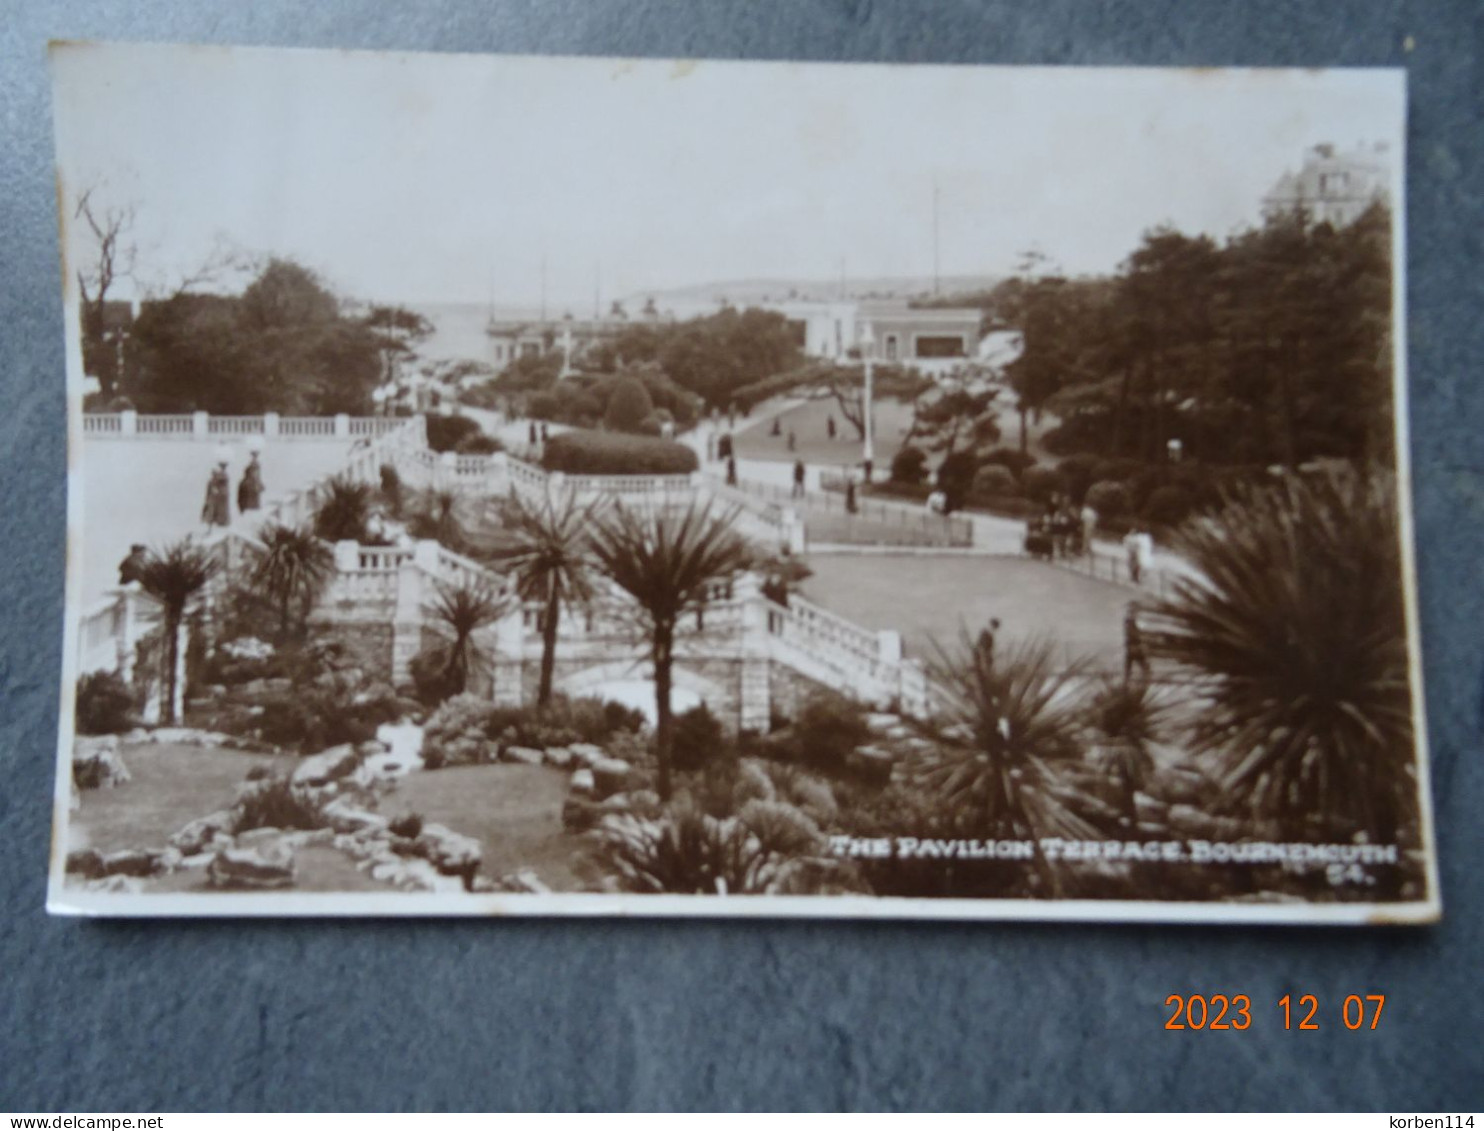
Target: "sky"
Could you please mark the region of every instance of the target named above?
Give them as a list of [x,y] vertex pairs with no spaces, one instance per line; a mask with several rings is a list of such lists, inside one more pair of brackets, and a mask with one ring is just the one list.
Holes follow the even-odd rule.
[[[589,310],[594,300],[730,279],[859,276],[930,275],[934,269],[933,198],[938,197],[938,267],[943,275],[1010,272],[1033,246],[1068,274],[1112,272],[1153,225],[1223,237],[1258,220],[1262,194],[1314,144],[1387,141],[1399,169],[1404,115],[1401,72],[1082,69],[701,62],[70,44],[53,49],[54,99],[62,193],[69,202],[88,187],[101,208],[132,208],[136,272],[117,292],[171,290],[222,245],[291,257],[319,271],[340,294],[370,302],[535,304],[544,282],[550,303]],[[92,254],[85,230],[69,224],[69,258]]]

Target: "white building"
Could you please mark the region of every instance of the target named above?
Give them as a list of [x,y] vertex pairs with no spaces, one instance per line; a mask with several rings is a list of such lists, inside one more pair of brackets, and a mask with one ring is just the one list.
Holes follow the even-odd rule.
[[1315,223],[1327,223],[1336,228],[1351,224],[1375,203],[1389,204],[1391,173],[1389,152],[1385,142],[1342,151],[1329,144],[1316,145],[1306,153],[1303,165],[1298,172],[1286,172],[1263,199],[1262,208],[1265,220],[1302,211]]

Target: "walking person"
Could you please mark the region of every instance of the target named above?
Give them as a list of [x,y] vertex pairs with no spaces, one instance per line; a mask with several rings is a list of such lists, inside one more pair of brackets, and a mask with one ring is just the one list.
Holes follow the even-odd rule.
[[806,467],[802,460],[796,460],[793,465],[791,498],[799,498],[805,496],[805,487]]
[[264,487],[259,452],[253,451],[239,484],[237,495],[239,513],[244,513],[260,509]]
[[537,424],[535,420],[531,420],[528,425],[528,445],[533,448],[538,444],[538,435]]
[[833,415],[828,415],[826,424],[827,438],[830,440],[835,440],[837,433],[837,427]]
[[736,487],[738,484],[737,469],[735,457],[729,454],[726,463],[726,484],[731,487]]
[[1082,531],[1082,548],[1085,555],[1091,557],[1093,553],[1093,541],[1098,519],[1098,512],[1089,504],[1085,502],[1080,511],[1080,519]]
[[1151,671],[1146,648],[1141,629],[1138,622],[1138,602],[1128,602],[1124,620],[1124,683],[1129,684],[1134,668],[1141,670],[1143,683],[1147,683],[1151,675]]
[[721,435],[717,445],[717,450],[718,458],[726,460],[730,460],[734,454],[734,444],[732,436],[730,432]]
[[852,478],[847,480],[845,501],[847,513],[851,515],[857,514],[859,509],[855,482]]
[[1002,622],[997,618],[991,618],[987,625],[982,629],[977,638],[975,647],[985,671],[992,670],[993,666],[996,637]]
[[1133,527],[1125,536],[1122,543],[1124,549],[1129,576],[1132,583],[1137,586],[1141,583],[1142,563],[1139,544],[1138,527]]
[[228,461],[224,456],[219,458],[215,468],[209,478],[201,514],[201,521],[208,527],[216,526],[227,527],[230,523],[230,479],[228,471]]
[[786,442],[787,450],[791,453],[795,452],[797,448],[797,441],[796,434],[791,428],[787,435]]

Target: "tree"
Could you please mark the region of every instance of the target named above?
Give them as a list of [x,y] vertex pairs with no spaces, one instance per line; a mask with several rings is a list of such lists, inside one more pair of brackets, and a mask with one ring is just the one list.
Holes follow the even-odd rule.
[[462,500],[458,492],[447,489],[432,489],[420,493],[413,513],[408,522],[408,531],[414,538],[435,540],[449,550],[462,553],[468,546],[462,514]]
[[446,692],[445,697],[461,694],[467,690],[470,677],[482,668],[483,658],[474,642],[474,634],[478,629],[499,620],[508,606],[508,600],[482,580],[457,585],[439,584],[433,608],[435,617],[451,634],[451,638],[437,649],[442,684]]
[[946,457],[952,456],[961,442],[967,441],[975,448],[992,445],[1001,437],[996,409],[1000,389],[991,383],[989,374],[981,366],[959,366],[915,399],[913,420],[906,442],[918,443],[929,452],[941,452]]
[[654,410],[652,400],[643,382],[630,376],[618,379],[609,395],[603,418],[604,427],[608,430],[629,433],[642,433]]
[[373,305],[364,319],[364,323],[371,332],[381,357],[383,383],[395,380],[399,363],[414,353],[416,345],[433,333],[433,324],[421,314],[400,306]]
[[135,220],[134,208],[109,209],[94,205],[94,187],[80,194],[73,217],[84,222],[96,245],[96,257],[86,269],[80,267],[76,274],[79,290],[84,371],[99,380],[100,394],[111,398],[119,381],[119,344],[111,333],[107,314],[109,293],[115,282],[132,274],[136,250],[129,240]]
[[1173,547],[1195,567],[1148,616],[1150,651],[1184,667],[1204,690],[1186,736],[1192,756],[1213,765],[1226,796],[1257,825],[1258,835],[1280,839],[1349,838],[1361,834],[1381,844],[1415,835],[1417,791],[1396,494],[1390,475],[1340,471],[1306,477],[1288,475],[1272,486],[1238,486],[1228,491],[1221,510],[1180,528]]
[[713,514],[710,506],[692,502],[683,512],[658,508],[642,510],[617,505],[597,522],[592,538],[592,551],[602,572],[634,600],[643,616],[654,673],[656,701],[656,750],[659,766],[658,790],[663,800],[671,796],[671,693],[677,626],[684,613],[702,608],[712,585],[745,567],[750,555],[747,545],[734,531],[735,512]]
[[162,718],[171,725],[177,721],[176,707],[177,671],[180,659],[179,636],[188,606],[218,572],[219,562],[208,549],[185,538],[149,554],[141,570],[139,578],[142,589],[161,603],[164,638],[165,669],[163,683]]
[[286,638],[291,629],[296,604],[298,609],[298,627],[301,632],[311,610],[333,575],[335,569],[334,554],[328,545],[307,528],[274,523],[260,529],[258,536],[265,547],[253,569],[250,583],[278,607],[279,631]]
[[559,624],[563,606],[584,603],[592,597],[591,562],[587,534],[597,512],[596,504],[579,505],[573,492],[545,496],[539,503],[528,504],[512,491],[507,507],[504,533],[514,541],[494,554],[495,561],[512,575],[517,593],[523,601],[540,601],[544,603],[541,623],[543,647],[538,690],[538,705],[546,706],[551,698]]
[[[1094,803],[1073,786],[1067,770],[1082,758],[1082,708],[1074,689],[1083,675],[1082,666],[1059,667],[1053,643],[1043,639],[1001,645],[992,652],[977,646],[964,632],[956,647],[941,649],[929,670],[943,697],[942,708],[921,727],[928,742],[906,763],[910,778],[935,798],[935,807],[960,834],[987,839],[1037,839],[1053,835],[1073,839],[1097,839],[1097,827],[1082,813]],[[1042,863],[1044,880],[1054,894],[1058,880]]]

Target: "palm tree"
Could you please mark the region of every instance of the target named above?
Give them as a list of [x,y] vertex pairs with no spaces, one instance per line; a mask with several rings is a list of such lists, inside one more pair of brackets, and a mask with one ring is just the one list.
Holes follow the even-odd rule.
[[372,491],[368,485],[341,473],[325,481],[322,497],[316,508],[313,521],[314,533],[327,542],[351,541],[365,542],[367,534],[367,525],[371,515]]
[[1287,475],[1277,484],[1239,486],[1226,492],[1220,510],[1181,528],[1174,548],[1195,566],[1196,575],[1178,580],[1170,597],[1152,608],[1150,650],[1185,667],[1203,691],[1187,735],[1192,756],[1209,758],[1227,795],[1272,835],[1287,838],[1367,836],[1382,841],[1394,840],[1417,816],[1417,789],[1395,482],[1387,474],[1350,471],[1309,476]]
[[307,528],[274,523],[261,528],[258,535],[265,547],[252,572],[250,583],[278,606],[281,635],[288,637],[293,607],[297,603],[299,610],[299,627],[301,631],[311,609],[334,573],[334,555],[328,545]]
[[509,603],[503,595],[482,582],[474,581],[456,585],[440,584],[433,610],[436,616],[452,634],[452,639],[442,646],[442,683],[449,696],[460,694],[467,689],[470,676],[481,669],[484,660],[474,643],[473,635],[478,629],[499,619]]
[[744,568],[750,556],[746,544],[734,531],[735,511],[713,514],[709,505],[692,502],[683,512],[658,508],[640,511],[618,504],[597,523],[592,536],[592,552],[602,572],[637,603],[644,617],[655,681],[658,790],[663,800],[671,796],[671,692],[676,628],[683,614],[703,606],[710,585]]
[[587,534],[597,512],[596,504],[578,505],[574,492],[564,492],[558,499],[549,494],[539,504],[528,504],[512,491],[506,512],[504,534],[511,540],[491,557],[513,575],[517,594],[524,601],[544,601],[542,628],[543,646],[537,704],[544,707],[551,699],[559,621],[563,604],[587,602],[592,594],[590,571],[592,563]]
[[[935,805],[959,831],[984,839],[1095,838],[1099,833],[1086,814],[1098,806],[1073,782],[1071,772],[1083,759],[1083,707],[1078,689],[1084,665],[1059,666],[1056,649],[1052,641],[1033,639],[1011,643],[992,652],[976,646],[965,631],[955,648],[940,648],[929,673],[941,698],[935,715],[920,725],[928,741],[909,754],[904,766],[914,782],[935,799]],[[1056,888],[1056,875],[1044,872],[1051,887]]]
[[1136,793],[1145,787],[1154,770],[1151,746],[1159,741],[1168,704],[1161,699],[1148,680],[1131,681],[1106,675],[1100,682],[1088,706],[1088,720],[1096,734],[1106,742],[1105,763],[1116,777],[1120,791],[1126,828],[1136,831],[1138,823]]
[[162,715],[167,724],[178,721],[175,707],[180,631],[188,605],[218,571],[220,564],[208,549],[186,538],[149,553],[140,571],[139,580],[143,589],[161,603],[163,610],[163,629],[165,636],[165,665]]

